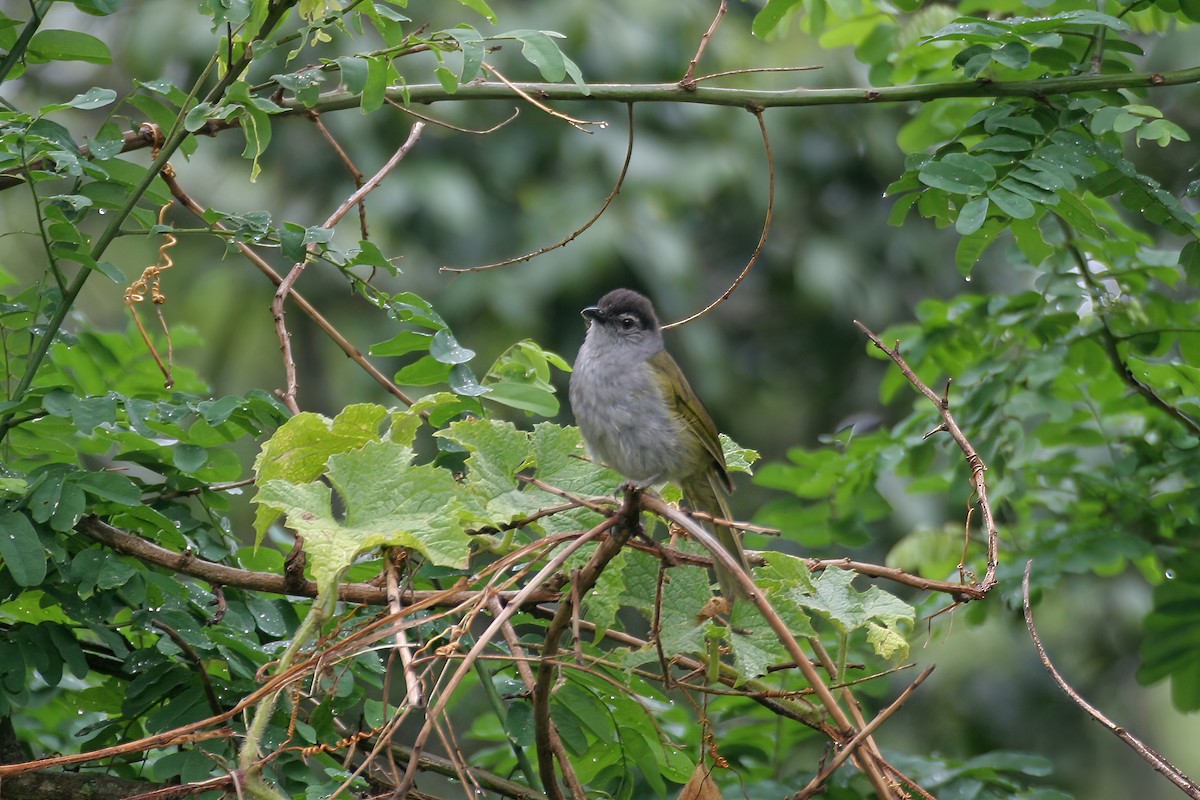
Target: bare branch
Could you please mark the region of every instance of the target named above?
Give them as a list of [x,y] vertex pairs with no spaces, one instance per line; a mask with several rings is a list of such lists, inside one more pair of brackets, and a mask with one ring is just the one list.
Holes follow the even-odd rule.
[[[539,591],[542,585],[558,572],[570,556],[612,527],[616,521],[610,517],[573,541],[552,558],[511,600],[483,633],[478,636],[474,644],[428,711],[425,723],[415,737],[413,743],[413,753],[419,756],[429,739],[435,722],[445,711],[454,693],[452,688],[458,685],[485,648],[489,646],[504,624],[527,602]],[[408,764],[402,779],[396,788],[396,795],[403,797],[411,789],[416,777],[418,760],[413,758]]]
[[591,227],[605,212],[620,191],[628,171],[633,150],[634,134],[633,105],[628,103],[628,139],[626,155],[615,185],[597,212],[579,228],[560,241],[546,246],[527,254],[484,265],[466,268],[441,267],[440,271],[446,273],[461,273],[483,271],[518,263],[525,262],[558,248],[566,246]]
[[[296,263],[278,285],[271,307],[281,351],[285,373],[285,389],[280,397],[293,413],[300,413],[296,397],[298,386],[295,364],[290,343],[291,335],[286,326],[284,304],[308,263],[307,258]],[[383,180],[415,146],[426,124],[418,120],[412,127],[406,140],[380,169],[337,208],[321,227],[331,230],[349,210],[362,203],[364,197],[380,185]],[[309,253],[317,252],[317,243],[310,243],[306,249]]]
[[760,257],[768,237],[772,221],[775,186],[775,172],[772,151],[762,109],[752,109],[759,125],[765,151],[768,171],[768,199],[763,226],[758,243],[748,262],[733,282],[723,294],[705,308],[686,318],[661,326],[665,329],[685,324],[702,316],[727,299],[747,276]]
[[937,407],[942,422],[935,431],[943,429],[950,434],[963,453],[971,473],[970,482],[981,511],[986,538],[987,556],[987,566],[984,578],[976,587],[985,594],[995,585],[997,580],[995,575],[998,564],[998,530],[990,504],[985,477],[986,465],[958,425],[950,411],[947,395],[940,396],[919,378],[900,354],[898,341],[895,347],[890,348],[873,332],[857,319],[852,322],[866,335],[875,346],[887,355],[899,368],[908,381]]
[[800,792],[792,796],[796,800],[803,800],[824,791],[823,786],[835,770],[863,744],[868,740],[872,732],[897,711],[934,670],[934,665],[930,665],[886,708],[860,730],[858,734],[844,746]]
[[[352,360],[357,364],[382,387],[406,405],[410,406],[415,402],[377,368],[352,344],[310,303],[293,288],[291,296],[296,305]],[[236,247],[255,267],[278,287],[284,280],[260,255],[247,245],[239,242]],[[205,210],[184,191],[175,178],[163,175],[164,179],[172,193],[181,204],[202,220]],[[210,227],[215,231],[228,232],[228,228],[215,221]]]
[[[705,528],[683,512],[668,505],[655,495],[644,495],[641,500],[643,508],[681,527],[707,550],[713,558],[719,560],[742,586],[813,690],[816,697],[833,722],[836,733],[834,737],[839,746],[851,740],[857,732],[853,724],[832,693],[830,688],[804,652],[793,633],[749,575],[741,567],[737,560]],[[871,760],[865,760],[864,769],[880,798],[901,798],[896,787],[874,768]]]
[[680,86],[686,89],[694,88],[696,82],[693,79],[695,70],[708,44],[728,9],[728,0],[721,0],[715,16],[709,27],[701,38],[696,52],[689,64],[684,75],[679,82]]
[[607,127],[607,122],[601,121],[590,121],[578,119],[554,110],[544,103],[539,101],[519,85],[509,81],[493,66],[484,61],[480,65],[498,79],[503,85],[529,103],[552,117],[563,120],[573,127],[582,132],[590,134],[589,126],[603,128]]
[[1155,770],[1163,775],[1193,800],[1200,800],[1200,786],[1191,780],[1175,765],[1124,728],[1115,723],[1088,702],[1068,684],[1050,660],[1034,624],[1030,594],[1030,578],[1033,561],[1029,560],[1026,566],[1022,586],[1024,618],[1039,658],[1060,690],[1096,721],[1124,742]]

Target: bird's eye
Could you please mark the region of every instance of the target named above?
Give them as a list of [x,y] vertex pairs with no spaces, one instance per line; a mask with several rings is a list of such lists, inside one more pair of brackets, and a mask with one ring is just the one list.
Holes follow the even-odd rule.
[[638,326],[637,320],[635,316],[630,314],[623,314],[618,317],[618,325],[622,331],[630,331],[635,330]]

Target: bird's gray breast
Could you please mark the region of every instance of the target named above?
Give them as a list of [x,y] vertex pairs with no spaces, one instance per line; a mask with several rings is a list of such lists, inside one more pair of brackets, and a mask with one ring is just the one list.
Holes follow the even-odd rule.
[[589,336],[579,353],[570,382],[570,397],[573,413],[593,456],[631,480],[643,482],[677,479],[685,472],[690,448],[696,444],[689,441],[685,425],[671,414],[660,385],[653,378],[646,357],[624,357],[612,351],[620,346],[610,342],[598,347]]

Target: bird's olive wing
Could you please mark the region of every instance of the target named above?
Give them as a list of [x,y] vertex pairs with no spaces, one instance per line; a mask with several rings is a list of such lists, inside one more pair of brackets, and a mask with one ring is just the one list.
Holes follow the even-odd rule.
[[663,349],[650,359],[650,365],[661,378],[664,395],[668,404],[686,423],[688,428],[701,442],[704,448],[711,457],[727,490],[732,490],[732,481],[729,475],[715,424],[672,356]]

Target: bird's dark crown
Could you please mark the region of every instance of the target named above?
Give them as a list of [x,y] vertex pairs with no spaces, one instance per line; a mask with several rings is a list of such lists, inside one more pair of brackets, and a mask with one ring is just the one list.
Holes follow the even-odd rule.
[[630,315],[637,319],[640,328],[647,330],[659,329],[659,323],[653,305],[647,297],[633,290],[621,288],[613,290],[604,295],[595,306],[584,311],[585,316],[593,316],[602,320],[618,320],[624,315]]

